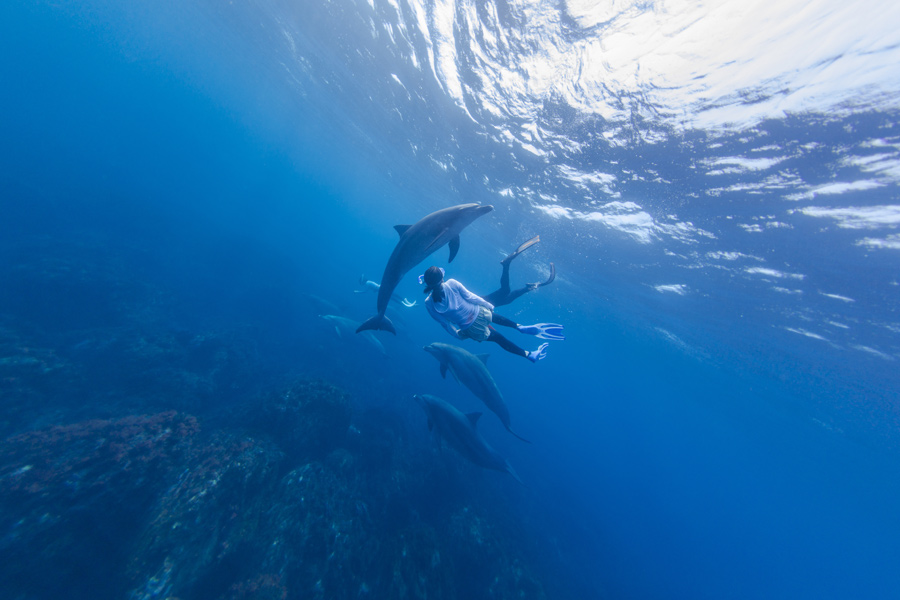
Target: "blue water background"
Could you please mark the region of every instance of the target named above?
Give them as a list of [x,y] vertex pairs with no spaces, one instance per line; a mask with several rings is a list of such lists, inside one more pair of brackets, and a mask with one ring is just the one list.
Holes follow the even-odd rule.
[[[244,324],[256,331],[274,368],[329,377],[371,405],[393,405],[426,427],[411,394],[434,392],[466,410],[482,410],[460,386],[439,376],[437,363],[420,348],[431,341],[451,341],[420,307],[404,312],[401,336],[380,335],[390,356],[386,360],[335,336],[306,294],[321,296],[358,321],[374,313],[374,296],[354,293],[360,273],[377,280],[396,239],[393,224],[409,223],[437,208],[470,201],[495,204],[496,210],[463,232],[460,254],[447,271],[476,292],[490,293],[499,278],[499,259],[523,240],[540,233],[543,241],[512,265],[513,284],[542,279],[551,260],[559,272],[557,282],[499,311],[521,322],[558,321],[567,326],[568,340],[552,344],[547,361],[535,366],[486,345],[466,347],[492,355],[490,366],[512,410],[514,427],[534,444],[523,446],[493,420],[481,419],[484,434],[526,481],[525,489],[503,474],[487,473],[510,487],[503,496],[526,529],[544,541],[545,562],[581,597],[642,598],[891,598],[900,593],[900,483],[896,361],[826,348],[764,322],[795,301],[788,295],[778,307],[727,277],[696,273],[716,294],[701,300],[658,294],[646,285],[666,283],[668,264],[622,235],[579,231],[577,224],[544,219],[523,205],[495,198],[475,180],[427,168],[403,149],[406,138],[430,140],[455,129],[452,106],[428,108],[450,116],[427,133],[427,119],[408,119],[409,131],[386,119],[384,110],[357,101],[366,73],[345,74],[344,90],[307,88],[302,96],[265,68],[267,32],[237,26],[242,16],[221,11],[218,24],[209,6],[13,3],[0,8],[2,179],[0,253],[6,261],[33,250],[35,239],[116,258],[130,276],[166,293],[159,318],[190,331]],[[810,277],[819,269],[831,290],[852,290],[863,321],[896,319],[897,251],[877,253],[842,245],[838,231],[824,245],[813,239],[818,223],[795,229],[788,241],[760,241],[796,261]],[[113,319],[110,300],[84,295],[5,299],[20,315],[46,328],[89,328]],[[498,177],[504,165],[488,166],[476,139],[461,132],[458,153],[473,152],[471,169]],[[688,213],[712,215],[719,208],[709,203],[684,208],[685,196],[673,192],[672,204]],[[897,349],[896,337],[872,331],[868,346]],[[888,115],[857,116],[856,127],[884,128]],[[814,124],[781,125],[785,145]],[[397,290],[411,299],[422,299],[411,273]],[[312,41],[308,50],[324,61],[338,59]],[[445,248],[429,261],[447,267]],[[616,158],[642,163],[654,157],[622,155]]]

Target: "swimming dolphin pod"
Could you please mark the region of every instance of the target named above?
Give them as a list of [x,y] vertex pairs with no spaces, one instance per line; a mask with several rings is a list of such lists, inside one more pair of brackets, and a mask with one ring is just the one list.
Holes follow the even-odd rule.
[[428,418],[428,425],[438,438],[445,441],[469,461],[481,467],[509,473],[520,483],[523,483],[508,461],[488,445],[477,429],[476,424],[482,413],[477,412],[465,414],[438,397],[426,394],[414,395],[414,398],[424,410]]
[[400,238],[387,262],[378,293],[376,308],[378,313],[358,326],[357,333],[366,330],[385,330],[396,334],[395,328],[385,314],[388,304],[395,289],[405,274],[442,246],[448,243],[450,248],[449,263],[456,256],[460,243],[459,235],[461,231],[479,217],[493,210],[493,206],[470,203],[450,207],[436,211],[424,217],[411,226],[401,225],[395,226]]
[[497,415],[507,430],[518,438],[526,442],[530,442],[516,433],[511,429],[509,412],[501,393],[486,365],[488,354],[475,355],[459,346],[436,342],[424,347],[424,350],[436,358],[440,364],[440,370],[442,377],[446,378],[448,369],[457,381],[465,386],[493,412]]

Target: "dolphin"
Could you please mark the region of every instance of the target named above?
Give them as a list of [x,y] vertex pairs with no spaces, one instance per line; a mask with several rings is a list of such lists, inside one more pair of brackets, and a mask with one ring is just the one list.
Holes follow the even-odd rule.
[[440,363],[440,370],[442,377],[446,378],[448,369],[456,380],[465,386],[493,412],[497,415],[507,430],[522,441],[530,442],[516,433],[511,429],[509,412],[498,387],[486,366],[487,354],[475,355],[460,347],[438,342],[436,342],[424,347],[424,350],[436,358]]
[[438,397],[426,394],[414,395],[414,398],[425,411],[428,418],[428,426],[439,439],[443,439],[469,461],[481,467],[509,473],[520,483],[523,483],[508,461],[487,444],[476,427],[477,422],[482,413],[478,412],[465,414]]
[[448,262],[452,262],[458,251],[460,243],[459,235],[461,231],[479,217],[493,210],[493,206],[470,203],[453,206],[433,212],[412,225],[398,225],[394,227],[401,236],[387,263],[378,293],[376,308],[378,313],[366,321],[357,329],[357,333],[364,330],[385,330],[396,334],[393,324],[385,315],[388,304],[395,289],[405,274],[445,244],[449,244],[450,251]]
[[[334,325],[336,333],[339,337],[343,337],[345,333],[349,335],[355,331],[360,323],[348,318],[336,315],[318,315],[323,319]],[[364,339],[373,346],[382,355],[387,356],[384,346],[372,332],[367,331],[363,333]]]
[[304,298],[312,304],[315,310],[321,313],[326,313],[335,314],[341,311],[334,303],[326,299],[316,295],[308,293],[300,293]]

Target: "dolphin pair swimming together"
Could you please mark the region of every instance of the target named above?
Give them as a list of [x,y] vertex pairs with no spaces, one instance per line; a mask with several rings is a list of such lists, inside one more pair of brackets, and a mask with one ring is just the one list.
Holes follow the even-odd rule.
[[396,330],[390,320],[385,315],[388,304],[395,289],[405,274],[442,246],[449,243],[450,253],[448,262],[452,262],[459,249],[461,231],[479,217],[493,210],[493,206],[471,203],[450,207],[433,212],[412,225],[398,225],[394,227],[400,235],[400,239],[388,260],[379,288],[376,307],[378,312],[359,326],[357,333],[366,330],[385,330],[396,334]]
[[482,413],[478,412],[464,414],[445,401],[432,395],[423,394],[414,396],[415,399],[426,412],[429,430],[433,431],[437,438],[445,441],[467,459],[480,467],[510,473],[519,483],[523,483],[508,461],[487,444],[476,427],[477,422]]
[[424,350],[436,358],[440,364],[440,370],[442,377],[446,378],[448,369],[457,381],[465,386],[493,412],[497,415],[506,429],[522,441],[530,442],[516,433],[511,429],[509,412],[500,391],[486,365],[489,355],[485,354],[476,355],[460,347],[440,342],[436,342],[424,347]]

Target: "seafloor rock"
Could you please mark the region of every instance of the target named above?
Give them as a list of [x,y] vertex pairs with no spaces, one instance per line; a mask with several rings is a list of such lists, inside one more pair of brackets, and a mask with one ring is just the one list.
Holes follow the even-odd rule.
[[378,560],[381,541],[374,533],[374,525],[356,486],[355,479],[341,476],[320,463],[312,462],[288,473],[280,482],[276,508],[270,514],[269,524],[272,542],[265,560],[265,570],[283,573],[294,597],[332,599],[357,598],[360,590],[365,588],[373,570],[373,562]]
[[455,558],[457,571],[466,573],[467,577],[458,582],[460,597],[517,598],[539,599],[545,597],[542,585],[523,563],[508,536],[500,533],[492,522],[468,506],[463,506],[450,517],[444,550]]
[[301,380],[282,391],[270,394],[258,405],[254,405],[249,413],[245,414],[242,420],[272,438],[293,462],[301,462],[310,458],[322,458],[334,449],[343,445],[351,422],[351,411],[348,394],[339,388],[324,381]]
[[460,598],[456,590],[456,580],[457,574],[454,570],[452,561],[447,561],[447,554],[443,547],[443,543],[433,528],[423,523],[416,523],[389,540],[390,580],[386,589],[374,597],[388,597],[400,600],[427,598],[439,600]]
[[267,554],[270,541],[265,535],[269,513],[277,506],[273,502],[282,455],[269,444],[224,434],[218,434],[200,447],[196,447],[171,484],[153,507],[149,523],[137,540],[128,568],[131,589],[130,597],[136,600],[168,597],[172,595],[182,598],[211,599],[229,597],[279,597],[283,588],[278,573],[261,572],[262,558]]
[[[249,454],[231,458],[219,470],[189,475],[168,491],[157,506],[158,515],[142,536],[130,568],[136,584],[129,597],[140,600],[170,596],[198,599],[257,597],[350,600],[362,598],[433,599],[459,598],[455,581],[468,575],[458,571],[444,541],[432,526],[421,521],[395,531],[372,513],[357,485],[360,480],[332,470],[323,463],[311,462],[289,472],[273,487],[272,468],[258,446],[248,446]],[[490,596],[479,593],[469,597],[540,598],[520,595]],[[492,557],[483,570],[492,571]],[[239,506],[233,504],[235,497],[244,500]]]
[[[0,288],[0,312],[9,312],[18,320],[26,321],[48,330],[72,330],[119,325],[143,316],[144,311],[151,311],[156,304],[158,292],[145,283],[139,272],[128,259],[134,259],[143,253],[132,248],[111,252],[105,240],[89,236],[80,236],[75,240],[63,240],[54,235],[23,240],[0,263],[0,278],[5,282]],[[142,311],[135,310],[138,305]]]
[[338,476],[322,464],[311,462],[280,477],[276,470],[279,455],[261,443],[223,439],[205,449],[209,454],[199,467],[183,473],[153,509],[156,515],[141,536],[129,568],[133,586],[129,597],[139,600],[172,596],[197,599],[284,598],[357,598],[376,582],[366,583],[374,570],[372,564],[384,560],[380,551],[383,542],[373,532],[374,524],[353,487],[354,479]]
[[259,372],[260,360],[253,342],[240,338],[231,332],[209,332],[191,335],[147,325],[137,329],[126,329],[101,332],[98,336],[80,341],[70,353],[81,367],[85,377],[94,383],[94,391],[127,398],[131,401],[151,406],[173,408],[199,414],[213,406],[218,407],[246,396],[256,381],[262,379]]
[[0,416],[0,438],[22,431],[41,428],[48,422],[73,422],[98,416],[107,417],[175,409],[200,415],[208,415],[243,400],[266,382],[254,344],[231,332],[210,332],[188,335],[148,325],[142,328],[113,328],[51,334],[20,331],[4,324],[0,314],[0,396],[4,403]]
[[59,405],[72,390],[82,386],[83,380],[75,368],[52,349],[39,344],[31,343],[8,328],[0,326],[0,396],[4,407],[0,414],[0,439],[19,431],[35,428],[51,412],[48,407]]
[[[261,600],[393,598],[544,599],[543,588],[528,567],[508,522],[497,518],[505,505],[500,488],[485,486],[467,476],[482,472],[450,467],[409,439],[399,418],[386,410],[366,411],[354,418],[353,433],[344,436],[351,413],[346,395],[328,384],[304,382],[277,396],[257,426],[268,438],[248,437],[236,430],[199,433],[195,419],[171,413],[48,428],[5,440],[0,455],[0,588],[15,600],[70,598],[152,600],[175,597],[185,600]],[[288,460],[281,447],[286,441],[293,454]]]
[[96,420],[73,425],[52,427],[8,438],[0,446],[0,588],[14,590],[24,598],[78,597],[90,593],[102,598],[113,595],[122,585],[116,574],[122,571],[124,554],[142,523],[146,509],[164,484],[166,473],[188,448],[198,426],[193,418],[171,412],[154,415],[135,416],[117,420]]

